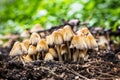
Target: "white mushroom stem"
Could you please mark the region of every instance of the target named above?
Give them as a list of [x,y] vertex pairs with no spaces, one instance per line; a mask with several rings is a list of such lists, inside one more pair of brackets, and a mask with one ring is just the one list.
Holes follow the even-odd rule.
[[62,56],[60,52],[60,45],[56,45],[56,49],[58,54],[59,61],[63,62],[61,61],[63,61]]
[[87,49],[83,49],[85,50],[79,50],[78,59],[78,63],[84,63],[84,61],[87,57],[86,58]]
[[21,57],[23,56],[19,56],[19,60],[22,61],[23,65],[25,65],[25,62],[23,58]]
[[37,59],[38,61],[41,57],[41,53],[39,51],[37,54]]

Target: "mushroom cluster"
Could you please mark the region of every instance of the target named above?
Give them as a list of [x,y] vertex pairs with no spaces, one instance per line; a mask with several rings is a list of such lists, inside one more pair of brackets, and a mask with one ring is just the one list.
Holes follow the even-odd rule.
[[[46,30],[45,31],[38,32],[36,31],[38,30],[30,30],[32,31],[29,37],[27,35],[27,39],[24,38],[22,42],[18,41],[15,42],[11,50],[9,55],[12,56],[18,56],[19,58],[23,63],[36,60],[41,60],[50,61],[56,60],[61,62],[64,61],[72,61],[80,63],[78,62],[82,62],[87,59],[86,58],[88,54],[87,53],[88,49],[93,49],[97,47],[99,47],[98,46],[95,39],[88,29],[87,27],[83,26],[78,30],[77,28],[76,30],[70,25],[66,24],[59,28],[57,28],[55,29],[50,32]],[[38,23],[37,25],[37,29],[39,27]],[[42,35],[41,37],[41,33],[42,32]],[[76,29],[76,24],[75,27]]]

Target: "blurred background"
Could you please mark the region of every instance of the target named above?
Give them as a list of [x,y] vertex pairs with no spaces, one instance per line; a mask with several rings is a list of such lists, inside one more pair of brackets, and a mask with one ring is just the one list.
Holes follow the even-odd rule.
[[0,35],[1,35],[12,32],[13,33],[18,33],[26,29],[29,29],[35,25],[36,23],[40,23],[46,29],[51,27],[52,26],[58,25],[61,23],[61,19],[69,20],[71,19],[78,18],[80,21],[85,22],[89,22],[89,27],[95,27],[99,26],[104,27],[108,29],[112,28],[112,30],[116,30],[117,28],[120,24],[120,0],[0,0]]

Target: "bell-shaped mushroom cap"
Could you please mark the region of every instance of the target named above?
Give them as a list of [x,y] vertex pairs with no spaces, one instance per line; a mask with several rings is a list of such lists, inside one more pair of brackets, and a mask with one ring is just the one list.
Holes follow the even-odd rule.
[[52,34],[52,39],[53,37],[54,44],[59,45],[63,43],[63,39],[62,34],[58,31],[54,31]]
[[62,44],[60,48],[61,54],[62,55],[67,53],[67,46],[64,44]]
[[28,51],[28,55],[33,55],[37,54],[36,47],[32,45],[30,45]]
[[37,44],[36,50],[39,52],[43,51],[47,51],[48,49],[48,44],[47,44],[45,39],[43,39],[39,40],[39,42]]
[[88,28],[87,27],[83,27],[76,33],[79,35],[81,35],[82,32],[83,38],[86,44],[88,49],[96,48],[97,46],[96,40],[95,39],[91,33],[90,32]]
[[90,44],[89,48],[93,49],[91,48],[97,48],[98,46],[98,45],[95,39],[92,34],[88,34],[87,38],[89,39],[90,43]]
[[85,42],[83,38],[79,35],[74,35],[71,42],[70,48],[85,49],[87,48],[87,47]]
[[63,37],[64,41],[70,41],[74,34],[74,33],[69,25],[65,25],[67,26],[64,26],[63,30],[64,29]]
[[98,45],[99,49],[107,49],[109,44],[108,42],[109,42],[106,38],[105,36],[99,36],[98,39]]
[[26,30],[24,31],[19,35],[23,38],[29,38],[30,36],[30,32]]
[[25,46],[27,50],[28,50],[30,43],[29,39],[24,39],[22,42]]
[[57,58],[57,53],[54,48],[49,48],[49,53],[51,53],[54,58]]
[[31,34],[30,40],[30,44],[34,45],[38,44],[37,43],[40,39],[40,38],[39,34],[34,32],[34,33]]
[[12,56],[18,56],[23,54],[22,49],[22,47],[19,41],[15,42],[11,50],[9,55]]
[[53,60],[54,59],[51,53],[48,52],[45,56],[44,60],[47,61]]
[[80,33],[81,31],[84,35],[88,35],[90,33],[91,34],[88,28],[84,26],[80,29]]
[[52,37],[52,35],[48,35],[47,37],[46,35],[46,41],[48,45],[53,45],[54,41]]
[[33,33],[34,32],[41,31],[39,30],[44,30],[42,26],[39,24],[35,24],[31,30],[29,31]]

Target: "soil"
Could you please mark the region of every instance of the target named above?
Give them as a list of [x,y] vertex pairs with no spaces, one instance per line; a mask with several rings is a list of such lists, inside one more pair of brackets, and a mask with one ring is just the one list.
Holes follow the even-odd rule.
[[98,50],[100,51],[89,50],[88,53],[89,55],[88,60],[81,64],[75,63],[76,62],[72,62],[66,61],[68,62],[49,61],[48,62],[41,60],[34,61],[29,63],[26,63],[24,66],[21,61],[15,60],[8,55],[11,48],[0,48],[0,53],[1,51],[0,58],[0,79],[2,80],[6,79],[7,80],[78,80],[82,79],[85,80],[90,79],[107,80],[115,80],[120,79],[120,60],[118,57],[119,54],[120,56],[120,45],[119,45],[115,47],[115,50],[109,49],[111,50]]

